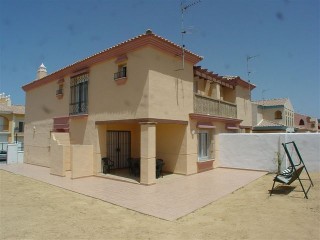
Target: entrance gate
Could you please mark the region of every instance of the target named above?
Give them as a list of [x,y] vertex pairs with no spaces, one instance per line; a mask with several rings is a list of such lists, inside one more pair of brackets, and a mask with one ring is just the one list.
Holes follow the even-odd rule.
[[113,169],[123,168],[127,168],[128,164],[127,159],[131,157],[131,132],[129,131],[107,131],[107,155],[110,159],[114,161],[114,165]]

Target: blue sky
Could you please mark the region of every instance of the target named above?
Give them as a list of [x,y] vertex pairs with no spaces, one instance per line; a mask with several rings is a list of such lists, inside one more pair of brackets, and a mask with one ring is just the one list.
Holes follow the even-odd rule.
[[[249,60],[250,81],[257,86],[252,95],[253,100],[289,97],[296,111],[320,118],[320,45],[320,17],[319,0],[201,0],[201,2],[187,9],[184,16],[184,25],[191,33],[185,35],[185,44],[188,49],[205,58],[198,64],[221,75],[237,75],[248,80],[246,56],[258,56]],[[0,91],[10,95],[14,104],[25,104],[25,95],[21,87],[35,79],[37,68],[43,62],[50,73],[116,44],[143,33],[150,28],[157,34],[181,45],[181,21],[180,0],[37,0],[0,0]],[[192,0],[183,2],[189,4]]]

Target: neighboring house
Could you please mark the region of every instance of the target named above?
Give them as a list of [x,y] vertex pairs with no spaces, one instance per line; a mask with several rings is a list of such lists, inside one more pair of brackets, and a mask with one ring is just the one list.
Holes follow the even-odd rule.
[[318,132],[319,127],[317,118],[313,118],[309,116],[297,113],[294,114],[294,119],[295,127],[298,132]]
[[288,98],[284,98],[280,99],[275,99],[255,101],[252,104],[253,132],[284,132],[288,131],[293,132],[294,130],[294,110],[292,104]]
[[[6,96],[3,92],[1,95],[0,93],[0,143],[10,143],[19,142],[23,144],[24,140],[24,125],[25,107],[21,105],[12,105],[11,102],[10,96]],[[1,147],[0,145],[0,149],[1,151]]]
[[221,77],[196,65],[203,58],[187,50],[184,51],[184,61],[181,55],[182,51],[181,47],[149,31],[136,37],[47,75],[44,65],[40,66],[36,80],[22,87],[26,93],[25,162],[49,167],[52,174],[64,176],[66,171],[71,170],[71,178],[102,174],[101,157],[108,157],[115,161],[115,168],[128,168],[127,157],[140,158],[140,182],[147,185],[155,183],[155,158],[164,159],[164,171],[182,174],[193,174],[213,167],[213,162],[218,159],[217,134],[223,132],[251,131],[252,121],[251,116],[250,92],[255,86],[237,77]]

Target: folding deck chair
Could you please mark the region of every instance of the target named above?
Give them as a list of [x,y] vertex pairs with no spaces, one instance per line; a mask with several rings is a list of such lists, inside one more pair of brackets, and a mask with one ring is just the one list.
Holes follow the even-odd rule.
[[[308,198],[307,194],[313,184],[313,183],[304,163],[299,151],[294,141],[286,143],[282,143],[282,145],[288,158],[290,165],[289,167],[280,173],[275,176],[272,188],[270,192],[270,196],[271,196],[276,182],[283,183],[281,184],[289,185],[293,182],[298,179],[304,193],[306,199],[309,199]],[[294,164],[294,162],[292,158],[292,155],[290,155],[287,145],[289,145],[292,144],[299,159],[299,163],[298,164]],[[306,180],[310,180],[310,185],[306,191],[304,187],[301,180]],[[300,179],[300,175],[304,168],[308,176],[308,179]]]

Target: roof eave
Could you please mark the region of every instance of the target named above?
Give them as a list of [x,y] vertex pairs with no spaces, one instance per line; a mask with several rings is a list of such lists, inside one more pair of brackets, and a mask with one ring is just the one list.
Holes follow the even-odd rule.
[[[26,92],[32,89],[45,84],[64,77],[82,69],[88,68],[94,64],[114,58],[126,53],[131,52],[142,47],[151,46],[170,53],[176,56],[181,55],[181,47],[177,45],[172,42],[154,34],[144,34],[128,40],[89,57],[74,63],[63,68],[43,78],[34,81],[21,87]],[[185,60],[188,61],[194,65],[203,59],[202,57],[191,52],[185,49]]]

